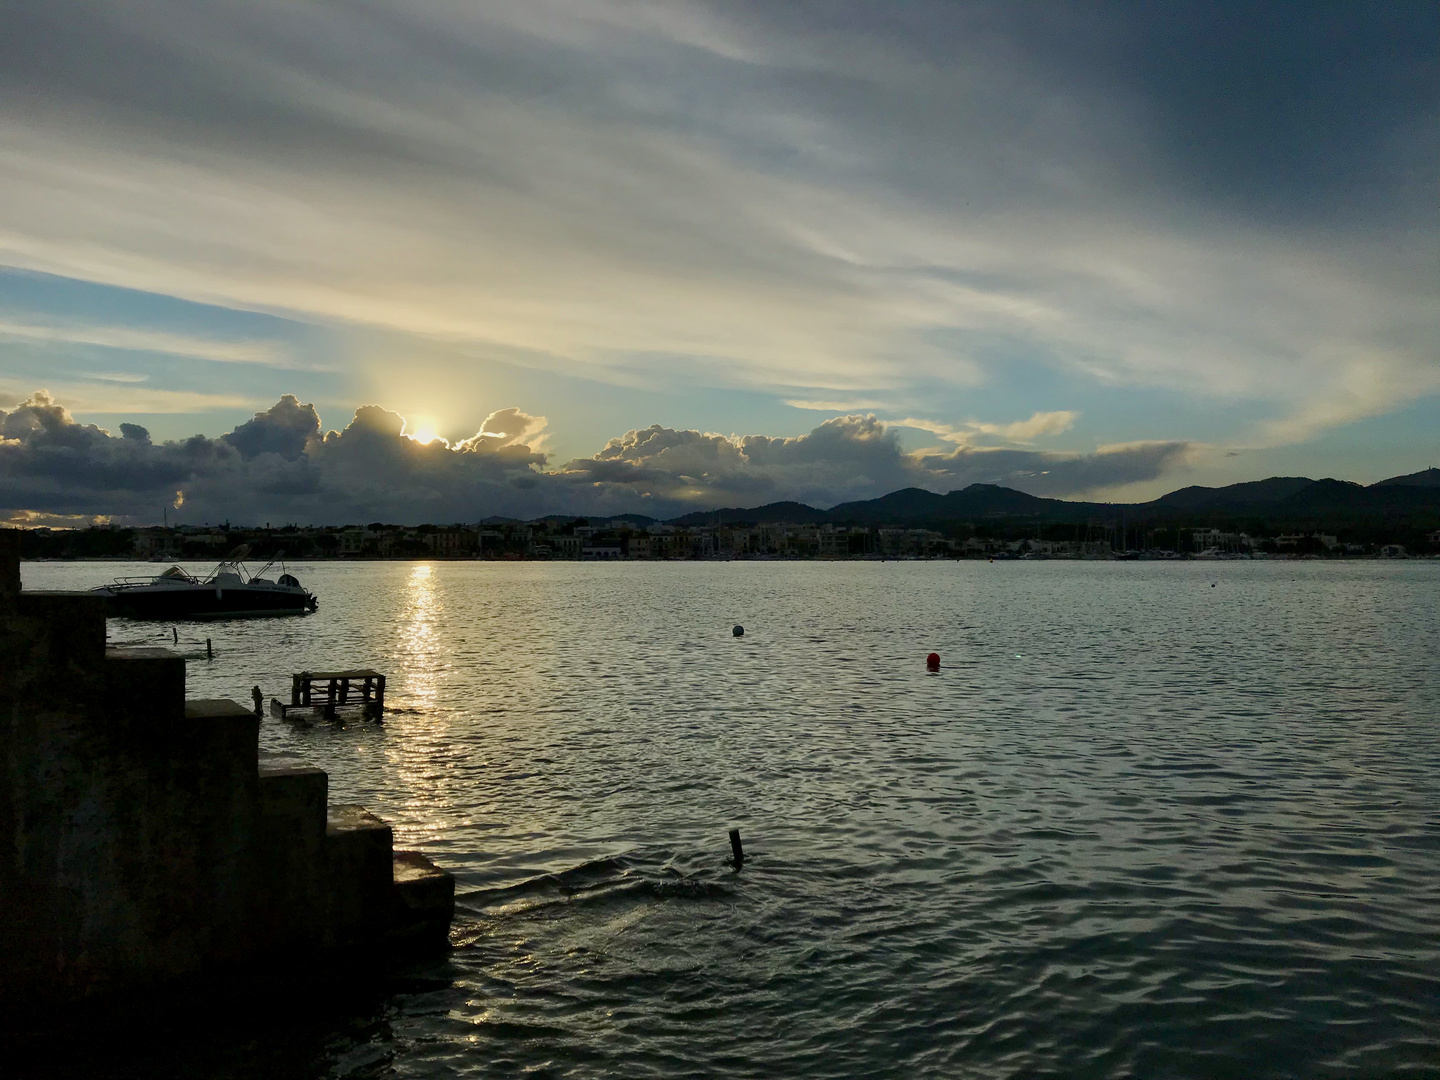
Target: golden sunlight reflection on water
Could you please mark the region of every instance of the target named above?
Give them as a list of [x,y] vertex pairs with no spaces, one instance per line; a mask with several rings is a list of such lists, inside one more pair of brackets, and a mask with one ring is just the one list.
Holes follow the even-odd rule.
[[[404,582],[402,606],[394,627],[390,652],[398,666],[399,693],[393,706],[426,717],[445,709],[441,687],[453,670],[453,657],[446,638],[447,606],[441,578],[431,563],[412,565]],[[444,774],[456,748],[440,736],[439,729],[427,724],[406,733],[411,745],[403,748],[399,742],[387,739],[383,745],[387,763],[399,780],[405,814],[404,824],[397,829],[397,841],[415,845],[435,839],[455,817],[459,801]]]
[[403,683],[405,698],[395,704],[410,708],[429,709],[435,705],[441,673],[448,666],[437,627],[445,615],[445,603],[431,564],[417,564],[410,571],[404,590],[404,607],[396,628],[393,652],[404,675]]

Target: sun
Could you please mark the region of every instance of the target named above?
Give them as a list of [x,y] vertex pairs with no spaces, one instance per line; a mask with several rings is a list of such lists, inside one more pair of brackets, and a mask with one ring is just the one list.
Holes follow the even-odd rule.
[[414,418],[413,423],[414,431],[410,430],[412,421],[406,421],[405,436],[415,442],[423,445],[434,442],[440,438],[437,431],[438,425],[432,416],[425,418]]

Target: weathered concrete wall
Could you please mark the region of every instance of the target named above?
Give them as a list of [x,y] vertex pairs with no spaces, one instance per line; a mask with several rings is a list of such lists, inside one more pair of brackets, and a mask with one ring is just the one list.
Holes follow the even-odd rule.
[[339,946],[366,947],[416,937],[442,943],[453,911],[453,878],[407,853],[392,853],[390,829],[358,807],[327,808],[326,774],[292,759],[259,758],[257,717],[231,701],[185,701],[184,660],[162,649],[107,650],[101,601],[86,594],[21,593],[14,533],[0,529],[0,999],[29,1002],[71,999],[134,987],[147,987],[276,955],[297,956]]

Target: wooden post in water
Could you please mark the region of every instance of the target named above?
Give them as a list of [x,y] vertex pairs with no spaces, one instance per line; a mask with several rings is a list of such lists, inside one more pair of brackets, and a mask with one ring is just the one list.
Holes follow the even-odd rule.
[[733,862],[737,869],[741,867],[745,859],[738,828],[733,828],[729,830],[729,837],[732,849],[733,857]]
[[207,660],[213,660],[213,651],[211,639],[207,638],[206,640]]

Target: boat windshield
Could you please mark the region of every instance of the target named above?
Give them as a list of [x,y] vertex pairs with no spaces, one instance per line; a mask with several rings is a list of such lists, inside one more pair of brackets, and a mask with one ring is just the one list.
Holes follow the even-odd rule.
[[221,561],[213,572],[206,578],[204,583],[216,582],[223,577],[230,577],[237,578],[243,583],[248,577],[244,570],[243,561],[250,550],[249,545],[241,544],[233,550]]
[[173,565],[159,576],[160,579],[176,580],[191,583],[195,583],[195,578],[187,572],[178,566]]

